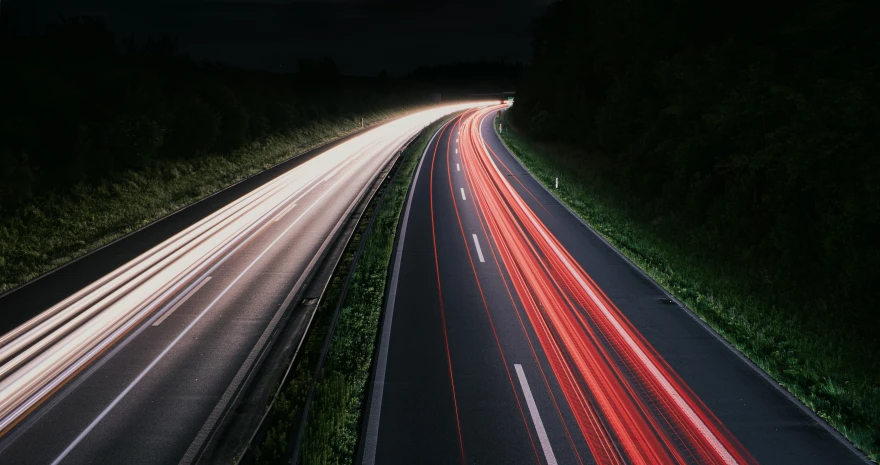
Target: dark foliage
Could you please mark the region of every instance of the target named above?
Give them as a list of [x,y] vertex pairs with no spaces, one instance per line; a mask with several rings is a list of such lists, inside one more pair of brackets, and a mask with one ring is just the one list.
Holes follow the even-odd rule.
[[355,118],[358,114],[427,100],[428,93],[411,91],[405,86],[395,86],[393,93],[385,80],[342,77],[331,60],[300,62],[301,72],[294,75],[281,75],[201,65],[176,52],[174,40],[164,39],[143,44],[127,43],[120,45],[101,23],[84,17],[59,22],[42,35],[30,37],[7,36],[0,39],[0,101],[4,109],[0,118],[0,211],[21,208],[32,196],[64,190],[77,183],[98,182],[123,170],[142,169],[153,160],[170,157],[186,158],[225,155],[270,134],[291,131],[322,118]]
[[670,239],[685,244],[702,260],[713,260],[732,273],[747,275],[793,317],[816,326],[850,334],[856,344],[879,349],[876,281],[880,281],[880,248],[876,239],[880,218],[880,87],[877,80],[880,61],[880,30],[872,24],[871,1],[810,0],[803,2],[665,0],[564,0],[553,4],[534,30],[535,62],[518,88],[511,121],[533,137],[589,147],[591,155],[581,161],[601,188],[642,213],[645,221],[666,226]]
[[408,80],[420,85],[447,90],[467,89],[475,93],[485,93],[511,91],[523,74],[524,66],[518,63],[492,62],[478,62],[474,63],[458,63],[435,66],[420,66],[407,76]]

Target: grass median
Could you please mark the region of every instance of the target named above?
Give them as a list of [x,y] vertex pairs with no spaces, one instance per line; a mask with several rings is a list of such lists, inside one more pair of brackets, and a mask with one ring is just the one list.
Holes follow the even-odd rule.
[[[571,147],[538,142],[519,131],[502,115],[504,129],[500,137],[529,171],[601,235],[784,387],[861,449],[875,462],[880,458],[880,371],[872,368],[877,362],[869,347],[847,336],[846,328],[835,328],[832,320],[817,321],[791,303],[788,307],[776,303],[765,287],[755,284],[750,277],[700,256],[700,251],[674,240],[669,226],[643,221],[637,211],[601,189],[602,183],[590,169],[586,152]],[[559,188],[553,188],[558,176]]]
[[[270,136],[227,154],[200,157],[192,159],[160,159],[141,170],[120,173],[96,183],[84,183],[60,194],[50,192],[32,200],[22,209],[0,216],[0,295],[60,266],[220,190],[277,164],[360,129],[360,117],[333,119],[314,123],[287,133]],[[364,116],[366,124],[374,124],[399,116],[416,108],[405,107],[370,113]]]
[[[271,414],[272,422],[262,443],[255,446],[254,455],[256,464],[281,464],[289,455],[290,439],[295,433],[327,331],[339,298],[342,285],[361,240],[365,241],[363,252],[354,269],[350,285],[343,302],[324,366],[318,378],[315,394],[303,435],[300,464],[348,464],[353,463],[365,401],[368,380],[398,223],[417,165],[431,137],[448,118],[444,118],[427,127],[404,152],[400,160],[396,178],[384,187],[384,200],[378,204],[379,193],[366,211],[322,301],[290,381],[276,401]],[[362,238],[370,214],[375,215],[374,225],[368,236]]]

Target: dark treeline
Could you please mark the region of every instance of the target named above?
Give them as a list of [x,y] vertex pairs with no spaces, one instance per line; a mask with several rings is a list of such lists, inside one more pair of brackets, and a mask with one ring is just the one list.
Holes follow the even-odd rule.
[[458,63],[434,66],[420,66],[407,76],[408,80],[424,85],[459,90],[468,90],[478,93],[501,92],[513,90],[518,80],[522,77],[525,67],[521,63],[489,62],[484,61],[473,63]]
[[103,178],[121,170],[138,169],[156,159],[175,157],[189,158],[227,153],[266,136],[294,130],[308,124],[349,117],[353,126],[363,113],[429,101],[427,92],[391,85],[385,80],[340,76],[331,60],[299,62],[300,73],[286,75],[230,69],[217,65],[201,65],[177,52],[173,40],[164,39],[138,44],[117,40],[100,22],[79,18],[60,22],[39,36],[17,37],[8,35],[0,40],[0,209],[16,208],[37,194]]
[[[516,127],[536,138],[585,147],[589,156],[580,161],[592,182],[695,251],[703,259],[713,260],[726,269],[745,270],[764,285],[777,303],[807,314],[824,312],[875,345],[878,315],[877,284],[880,279],[880,248],[877,241],[880,216],[880,90],[876,76],[880,62],[880,29],[874,24],[870,1],[809,0],[805,1],[601,0],[563,0],[553,4],[534,30],[534,63],[517,89],[517,101],[510,115]],[[830,321],[828,315],[814,321]]]

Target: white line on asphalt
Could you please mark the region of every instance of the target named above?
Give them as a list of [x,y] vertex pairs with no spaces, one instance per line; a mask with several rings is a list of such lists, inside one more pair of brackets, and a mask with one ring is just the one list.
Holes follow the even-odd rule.
[[[187,335],[190,331],[239,280],[284,236],[315,206],[345,178],[340,178],[314,201],[309,207],[268,245],[230,284],[169,344],[104,410],[90,423],[52,463],[54,465],[60,463],[94,428],[107,415],[112,411],[115,407],[165,356],[169,352],[175,347],[183,337]],[[233,253],[248,242],[244,242],[237,247]]]
[[172,307],[162,314],[161,317],[152,324],[153,327],[158,326],[169,316],[175,311],[186,301],[199,290],[202,286],[208,282],[212,278],[209,276],[200,281],[199,283]]
[[456,147],[455,152],[457,154],[458,154],[458,150]]
[[465,193],[463,188],[461,188],[461,193],[462,199],[466,201],[467,200],[466,197]]
[[457,137],[456,140],[457,144],[459,141],[459,140]]
[[460,171],[460,166],[457,162],[456,167],[457,165],[457,170]]
[[541,446],[548,464],[549,465],[556,465],[557,462],[542,421],[534,400],[533,396],[521,365],[519,364],[514,364],[529,410],[537,432]]
[[273,222],[277,222],[297,205],[298,204],[294,203],[287,207],[275,217],[272,221]]
[[375,459],[382,406],[389,345],[403,252],[411,208],[421,169],[427,157],[428,150],[438,135],[449,125],[448,121],[442,128],[437,130],[425,148],[413,179],[410,188],[401,228],[397,242],[391,282],[385,306],[385,313],[381,327],[381,334],[375,364],[375,372],[371,403],[367,420],[365,441],[362,461],[362,465],[375,465]]
[[477,236],[476,234],[472,234],[472,235],[478,255],[480,262],[485,262]]

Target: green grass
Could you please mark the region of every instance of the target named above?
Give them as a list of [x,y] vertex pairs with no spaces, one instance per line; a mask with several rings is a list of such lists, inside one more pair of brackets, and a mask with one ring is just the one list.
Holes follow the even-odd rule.
[[[5,292],[213,193],[285,160],[360,129],[360,118],[339,118],[315,123],[284,135],[272,136],[229,154],[202,157],[190,160],[159,160],[139,171],[129,171],[95,184],[81,184],[62,194],[52,193],[36,198],[20,211],[0,215],[0,293]],[[399,115],[413,108],[400,108],[365,115],[366,122],[371,124]]]
[[776,304],[767,286],[755,282],[753,278],[724,264],[710,261],[691,245],[674,240],[674,228],[660,222],[645,221],[637,208],[626,204],[602,189],[603,182],[590,169],[590,156],[585,150],[535,141],[513,127],[508,119],[503,118],[504,130],[500,137],[539,181],[552,188],[558,176],[559,188],[552,191],[607,240],[789,391],[839,431],[876,462],[880,456],[880,372],[875,354],[858,342],[847,338],[847,329],[833,326],[833,318],[815,319],[814,314],[834,314],[832,304],[817,302],[822,312],[803,312],[798,308]]
[[[308,421],[304,430],[300,464],[349,464],[353,462],[364,405],[367,384],[398,222],[419,160],[431,136],[443,123],[444,119],[426,128],[404,153],[399,164],[397,177],[387,186],[383,203],[376,205],[379,195],[363,215],[366,220],[375,209],[375,221],[371,233],[366,237],[363,254],[357,264],[337,322],[325,364],[320,374]],[[288,440],[296,427],[295,422],[303,407],[321,349],[343,282],[368,221],[361,221],[315,316],[313,331],[308,335],[301,357],[288,384],[270,414],[273,419],[265,440],[254,449],[257,464],[281,464],[287,451]]]

